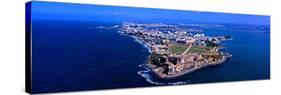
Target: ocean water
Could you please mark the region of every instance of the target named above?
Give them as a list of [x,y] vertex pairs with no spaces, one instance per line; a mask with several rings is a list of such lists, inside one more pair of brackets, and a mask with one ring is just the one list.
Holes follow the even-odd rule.
[[198,71],[173,79],[167,80],[159,79],[142,65],[146,63],[149,54],[148,50],[142,45],[138,43],[132,38],[125,36],[119,34],[116,29],[102,29],[96,27],[103,26],[111,26],[120,24],[121,23],[102,22],[98,22],[71,20],[33,20],[32,35],[32,89],[34,93],[59,92],[66,91],[89,90],[111,89],[118,88],[141,87],[182,84],[205,83],[215,82],[234,81],[246,80],[269,79],[270,75],[270,37],[269,33],[260,32],[254,29],[239,29],[217,28],[204,29],[206,35],[214,36],[223,35],[229,35],[233,37],[233,40],[226,41],[222,42],[222,46],[226,47],[224,50],[232,55],[226,63],[221,65],[202,69]]

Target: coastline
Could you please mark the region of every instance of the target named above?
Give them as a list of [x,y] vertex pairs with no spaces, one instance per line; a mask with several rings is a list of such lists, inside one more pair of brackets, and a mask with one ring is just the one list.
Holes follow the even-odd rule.
[[[155,63],[151,64],[150,60],[145,63],[148,68],[159,77],[163,79],[167,79],[174,78],[190,73],[205,67],[217,65],[224,63],[230,55],[224,55],[226,54],[220,51],[218,51],[222,48],[217,44],[221,42],[219,41],[225,40],[229,40],[228,38],[226,39],[225,36],[213,37],[206,36],[203,34],[199,34],[191,35],[193,34],[188,34],[185,32],[166,32],[166,33],[156,30],[148,30],[145,28],[150,27],[157,27],[158,25],[153,24],[150,26],[151,24],[137,24],[131,23],[127,24],[123,24],[119,31],[117,32],[121,34],[121,35],[126,36],[133,39],[138,43],[148,50],[149,54],[148,58],[152,57],[152,53],[166,54],[168,52],[163,52],[165,51],[169,51],[169,47],[166,45],[162,45],[167,41],[164,39],[168,39],[168,42],[173,43],[186,43],[184,44],[192,43],[189,48],[184,51],[183,54],[178,56],[176,55],[171,54],[170,59],[168,59],[169,56],[165,58],[164,59],[168,62],[164,64],[169,65],[175,64],[174,65],[174,67],[170,67],[167,69],[165,68],[166,75],[163,71],[164,66],[162,67],[158,65],[156,67]],[[205,61],[201,61],[205,57],[200,57],[201,62],[200,64],[194,61],[200,61],[196,59],[199,55],[195,54],[196,55],[191,55],[192,60],[194,60],[193,64],[195,64],[194,67],[184,68],[180,71],[175,71],[176,67],[175,66],[181,66],[179,65],[175,65],[177,63],[172,63],[171,59],[177,62],[185,63],[184,60],[191,60],[186,57],[187,56],[184,57],[185,52],[189,50],[192,44],[199,46],[205,47],[204,49],[200,51],[196,50],[197,49],[202,49],[196,47],[194,51],[203,52],[207,51],[206,50],[204,51],[208,45],[212,47],[216,47],[218,48],[213,48],[213,52],[216,52],[221,54],[219,55],[214,54],[208,55],[206,55],[205,58],[211,58],[209,59],[205,59]],[[222,57],[222,59],[219,59],[218,55]],[[179,47],[180,50],[183,47]],[[173,49],[177,50],[179,49],[175,48]],[[162,27],[158,27],[159,28],[164,28],[160,25]],[[196,41],[200,41],[198,42],[196,44]],[[177,38],[181,38],[182,39],[177,39]],[[170,60],[169,62],[166,60]],[[168,53],[171,53],[171,51],[169,52]],[[160,59],[157,60],[160,61]],[[174,41],[172,42],[169,41]],[[212,61],[209,60],[214,60]]]
[[147,64],[148,69],[149,67],[153,73],[159,77],[165,79],[170,79],[180,77],[180,76],[188,74],[201,69],[204,68],[211,66],[214,66],[222,64],[227,60],[227,56],[223,56],[222,60],[219,61],[211,64],[205,64],[200,66],[196,68],[188,69],[190,70],[185,70],[182,72],[172,75],[166,75],[164,76],[156,71],[155,70],[154,68],[148,65]]
[[134,36],[126,35],[121,32],[118,32],[122,35],[130,38],[133,38],[135,42],[139,43],[141,45],[148,50],[149,53],[152,53],[152,51],[150,47],[148,47],[150,46],[146,44],[142,41],[136,37]]

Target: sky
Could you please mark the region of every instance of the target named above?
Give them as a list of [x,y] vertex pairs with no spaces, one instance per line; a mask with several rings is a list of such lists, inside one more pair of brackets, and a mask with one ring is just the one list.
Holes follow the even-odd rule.
[[109,6],[101,5],[85,4],[63,3],[48,2],[38,1],[32,1],[32,19],[36,19],[67,20],[75,20],[98,21],[107,21],[118,22],[127,21],[146,22],[181,23],[222,23],[243,24],[266,25],[270,25],[270,16],[255,15],[237,14],[216,13],[206,12],[193,11],[171,10],[163,9],[141,8],[131,7]]

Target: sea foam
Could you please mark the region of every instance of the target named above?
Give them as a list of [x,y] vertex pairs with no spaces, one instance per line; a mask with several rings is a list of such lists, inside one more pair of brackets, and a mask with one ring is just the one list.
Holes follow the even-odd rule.
[[146,81],[152,84],[157,85],[178,85],[189,84],[192,82],[189,80],[183,81],[169,82],[164,82],[157,80],[156,80],[153,78],[154,76],[150,74],[153,74],[150,69],[145,66],[145,64],[142,64],[138,66],[145,69],[138,72],[138,74],[144,78],[146,79]]

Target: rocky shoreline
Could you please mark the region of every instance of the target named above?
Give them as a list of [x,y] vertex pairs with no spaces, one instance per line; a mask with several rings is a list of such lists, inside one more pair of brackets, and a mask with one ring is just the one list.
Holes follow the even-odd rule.
[[[227,59],[227,55],[219,50],[222,48],[218,45],[222,41],[232,39],[232,36],[226,36],[210,37],[203,34],[195,34],[189,33],[183,29],[177,27],[177,26],[162,24],[144,24],[128,23],[124,23],[120,28],[119,34],[133,38],[137,42],[145,47],[150,53],[149,59],[147,65],[148,68],[158,76],[161,78],[166,79],[174,78],[186,74],[193,72],[202,68],[217,65],[224,63]],[[175,32],[169,32],[175,30],[173,29],[176,28]]]

